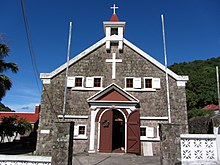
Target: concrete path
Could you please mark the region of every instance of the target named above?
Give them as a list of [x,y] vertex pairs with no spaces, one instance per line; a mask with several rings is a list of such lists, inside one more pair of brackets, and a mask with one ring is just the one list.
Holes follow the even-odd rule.
[[150,165],[160,165],[160,158],[158,157],[149,157],[139,156],[131,154],[92,154],[88,155],[75,155],[73,158],[73,164],[76,165],[137,165],[141,164],[141,165],[145,164]]

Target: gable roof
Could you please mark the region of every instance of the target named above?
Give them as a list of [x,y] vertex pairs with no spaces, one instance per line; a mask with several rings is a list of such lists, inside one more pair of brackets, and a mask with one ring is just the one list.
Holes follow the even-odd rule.
[[219,106],[214,104],[211,104],[207,105],[204,107],[202,108],[205,110],[219,110]]
[[22,112],[24,113],[14,112],[0,112],[0,121],[2,121],[2,117],[10,117],[16,115],[18,120],[22,118],[24,118],[28,121],[27,122],[31,123],[35,123],[39,118],[39,113],[26,113]]
[[[137,99],[133,96],[127,92],[122,89],[122,88],[117,85],[113,83],[111,84],[105,88],[89,98],[87,100],[88,103],[101,102],[112,102],[129,103],[139,103],[139,100]],[[116,98],[118,99],[115,99]]]
[[[139,48],[124,38],[123,41],[125,45],[126,45],[135,51],[140,55],[152,63],[163,71],[166,72],[166,67],[158,61],[152,57],[148,54],[143,51]],[[103,45],[104,45],[106,41],[106,37],[105,37],[79,54],[73,58],[69,61],[69,66],[75,63],[81,59],[86,56],[91,52]],[[52,78],[61,72],[65,69],[66,69],[67,63],[65,63],[50,73],[41,73],[40,76],[41,79],[50,79]],[[167,72],[169,76],[173,77],[175,80],[180,81],[187,81],[189,80],[188,76],[182,76],[178,75],[172,71],[168,68],[167,67]]]

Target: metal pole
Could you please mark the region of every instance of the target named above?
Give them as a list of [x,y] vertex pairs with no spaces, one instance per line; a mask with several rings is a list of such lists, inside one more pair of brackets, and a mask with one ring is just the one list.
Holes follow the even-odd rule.
[[216,72],[217,82],[217,86],[218,100],[219,111],[220,113],[220,97],[219,84],[219,77],[218,66],[216,66]]
[[167,61],[166,46],[165,34],[164,25],[164,19],[163,14],[161,15],[162,25],[163,40],[164,50],[165,66],[166,77],[166,81],[167,97],[167,101],[168,117],[168,122],[171,123],[171,113],[170,102],[169,87],[168,75],[167,70]]
[[65,85],[64,96],[63,111],[63,122],[65,119],[65,115],[66,105],[67,95],[66,97],[67,93],[67,87],[68,73],[69,62],[70,50],[71,39],[72,31],[72,22],[70,22],[69,35],[68,45],[67,60],[66,70]]

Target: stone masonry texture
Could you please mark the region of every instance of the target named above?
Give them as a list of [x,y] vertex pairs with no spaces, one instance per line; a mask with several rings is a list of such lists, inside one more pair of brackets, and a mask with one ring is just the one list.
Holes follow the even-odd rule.
[[[142,77],[142,89],[143,87],[143,77],[149,77],[160,78],[161,84],[161,88],[153,92],[147,91],[136,91],[128,92],[140,101],[140,116],[151,117],[162,117],[167,116],[167,103],[166,86],[165,73],[155,65],[124,44],[124,48],[122,52],[119,52],[117,48],[112,47],[111,51],[107,52],[104,44],[76,62],[69,67],[69,76],[82,76],[86,77],[97,76],[102,76],[103,89],[112,83],[116,84],[122,88],[125,88],[125,77]],[[65,70],[62,71],[51,79],[51,83],[44,86],[41,103],[40,122],[38,133],[37,149],[36,154],[39,155],[51,155],[52,147],[52,141],[54,134],[54,122],[59,121],[57,116],[62,114],[65,78]],[[88,152],[90,127],[90,108],[87,99],[100,91],[76,90],[68,88],[67,93],[67,102],[66,115],[83,115],[88,116],[88,119],[78,120],[70,120],[75,122],[75,124],[87,124],[87,140],[74,140],[74,152]],[[187,125],[187,115],[186,102],[185,87],[178,87],[175,79],[169,76],[170,99],[171,109],[171,117],[172,123]],[[116,63],[116,79],[112,80],[112,63],[107,63],[105,59],[112,59],[112,53],[115,52],[117,59],[122,59],[122,63]],[[42,134],[40,130],[50,130],[49,134]],[[158,123],[168,122],[163,120],[151,124],[156,127]],[[151,121],[140,121],[145,125],[149,125]],[[97,133],[95,138],[97,139]],[[158,146],[156,143],[154,146]]]

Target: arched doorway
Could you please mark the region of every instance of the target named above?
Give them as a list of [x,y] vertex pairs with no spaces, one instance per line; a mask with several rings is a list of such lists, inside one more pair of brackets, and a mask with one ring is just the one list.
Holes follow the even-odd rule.
[[120,111],[113,109],[113,126],[112,133],[113,131],[112,136],[112,151],[115,152],[124,152],[125,148],[125,120],[123,115]]
[[114,109],[110,109],[105,111],[104,111],[99,121],[100,125],[100,135],[99,152],[115,152],[119,153],[121,152],[125,152],[125,118],[122,111],[121,113],[120,110]]

